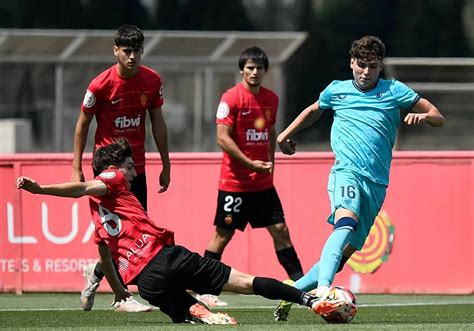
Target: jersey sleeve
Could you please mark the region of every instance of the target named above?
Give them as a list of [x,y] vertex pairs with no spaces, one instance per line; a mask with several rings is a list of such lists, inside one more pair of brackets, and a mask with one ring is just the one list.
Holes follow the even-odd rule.
[[95,179],[100,180],[105,184],[108,190],[110,196],[116,196],[122,192],[126,187],[126,180],[122,173],[116,170],[111,170],[113,171],[105,171],[98,175]]
[[332,98],[333,91],[338,82],[339,81],[334,81],[326,87],[320,94],[318,103],[319,107],[319,109],[324,110],[332,108],[331,98]]
[[149,105],[150,109],[155,109],[160,107],[164,104],[163,91],[163,85],[161,79],[157,73],[156,89],[157,88],[153,93],[153,96],[151,100]]
[[81,108],[82,111],[94,114],[97,112],[98,106],[98,100],[100,93],[100,89],[98,85],[94,79],[89,85],[85,93]]
[[406,85],[396,80],[393,80],[393,84],[391,86],[391,91],[395,98],[396,102],[399,107],[410,111],[415,104],[419,101],[420,97],[417,93]]
[[94,243],[97,245],[104,244],[102,245],[107,245],[107,243],[100,235],[99,231],[97,227],[95,227],[94,236]]
[[237,107],[236,98],[228,93],[224,93],[219,103],[216,115],[216,124],[224,124],[230,126],[234,125],[237,114]]

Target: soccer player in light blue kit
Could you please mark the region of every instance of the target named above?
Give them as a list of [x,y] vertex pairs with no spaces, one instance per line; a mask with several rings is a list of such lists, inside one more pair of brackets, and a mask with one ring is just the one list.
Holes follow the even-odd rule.
[[[377,215],[384,201],[388,184],[392,152],[400,119],[400,110],[409,111],[403,122],[409,126],[426,123],[434,128],[444,125],[444,118],[435,106],[399,81],[380,79],[379,75],[383,68],[384,45],[378,37],[366,36],[353,42],[350,51],[350,64],[354,80],[334,81],[322,91],[318,101],[303,110],[293,122],[278,136],[277,141],[283,153],[291,155],[295,153],[296,142],[290,138],[295,133],[320,117],[324,110],[334,109],[334,120],[331,131],[331,147],[335,155],[335,162],[331,170],[327,188],[331,204],[331,214],[328,218],[328,223],[332,224],[334,229],[324,245],[319,261],[300,279],[294,283],[295,287],[305,291],[316,289],[316,295],[323,299],[334,279],[335,274],[340,271],[353,253],[362,248]],[[275,320],[286,321],[292,304],[281,300],[274,313]],[[319,313],[330,314],[341,307],[338,303],[331,304],[329,299]]]

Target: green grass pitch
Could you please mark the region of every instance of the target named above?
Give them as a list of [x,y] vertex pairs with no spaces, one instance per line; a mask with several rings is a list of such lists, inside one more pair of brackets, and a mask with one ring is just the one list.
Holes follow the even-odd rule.
[[117,313],[112,311],[109,305],[113,295],[106,293],[98,293],[93,311],[84,312],[78,308],[78,293],[28,293],[23,295],[0,294],[0,329],[32,329],[45,328],[49,329],[102,330],[116,329],[125,330],[149,330],[153,329],[168,330],[207,330],[211,328],[234,328],[248,330],[360,330],[474,330],[474,296],[416,295],[356,295],[359,305],[358,314],[349,325],[329,325],[318,316],[306,309],[295,305],[290,314],[289,322],[275,322],[272,315],[273,309],[277,302],[253,296],[225,294],[220,297],[229,303],[229,307],[213,309],[225,312],[237,319],[239,326],[182,325],[172,324],[169,318],[158,310],[148,313]]

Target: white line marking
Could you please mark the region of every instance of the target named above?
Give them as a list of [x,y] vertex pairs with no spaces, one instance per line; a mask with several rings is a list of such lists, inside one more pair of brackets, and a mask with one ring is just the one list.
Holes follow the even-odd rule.
[[[463,304],[474,305],[474,302],[470,301],[452,301],[448,302],[428,302],[406,303],[399,303],[377,304],[359,304],[358,307],[365,307],[369,308],[374,307],[392,307],[415,306],[435,306],[457,304]],[[81,311],[81,308],[15,308],[0,308],[0,312],[29,311]],[[276,307],[274,306],[255,306],[248,305],[244,306],[234,306],[213,308],[213,310],[227,310],[250,309],[268,309]],[[112,308],[95,308],[92,310],[102,311],[106,310],[113,311]],[[294,308],[301,309],[306,309],[306,307],[297,304]],[[154,310],[159,310],[158,308],[154,308]]]

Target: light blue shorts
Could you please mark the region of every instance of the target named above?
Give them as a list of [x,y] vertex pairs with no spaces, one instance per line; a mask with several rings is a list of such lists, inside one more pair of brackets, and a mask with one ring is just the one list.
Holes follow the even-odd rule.
[[331,214],[327,220],[329,224],[334,224],[334,217],[336,209],[342,208],[350,210],[356,214],[359,219],[357,228],[349,244],[358,250],[362,248],[373,224],[375,219],[381,208],[386,195],[386,186],[379,184],[373,182],[363,176],[348,170],[337,169],[330,172],[327,191],[331,202]]

